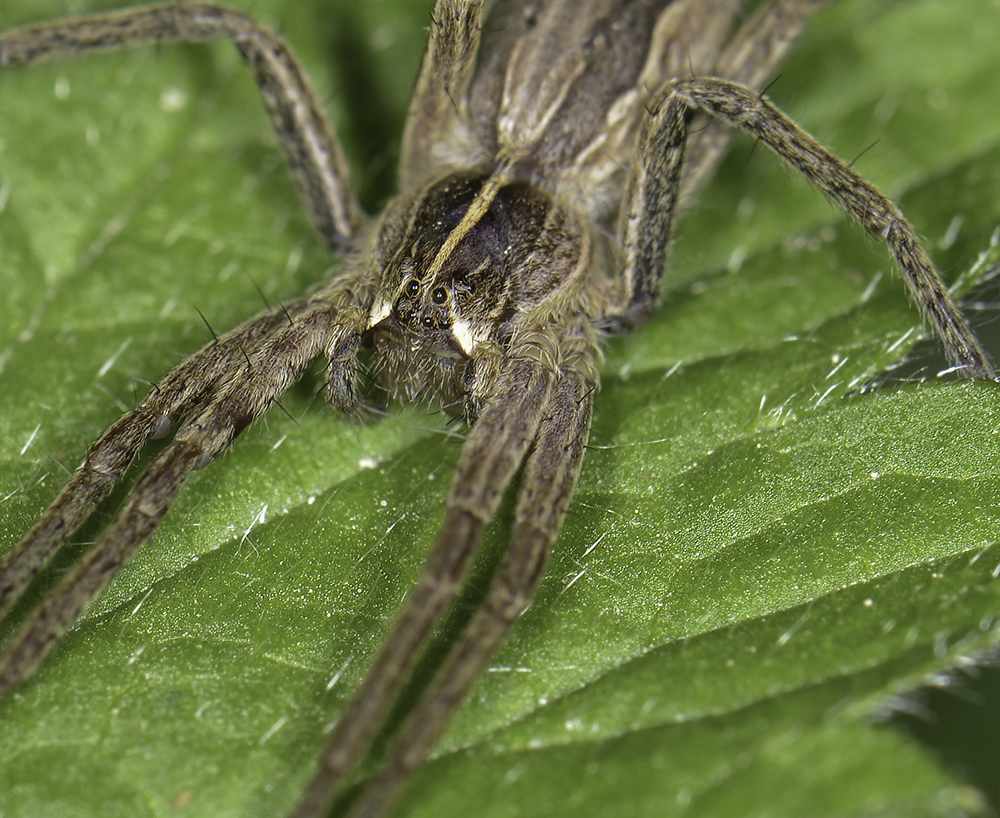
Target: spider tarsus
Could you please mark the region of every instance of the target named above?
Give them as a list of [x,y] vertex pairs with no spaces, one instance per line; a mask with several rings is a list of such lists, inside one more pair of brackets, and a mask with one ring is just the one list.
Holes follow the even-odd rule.
[[245,348],[241,347],[240,350],[245,360],[247,372],[249,373],[253,368],[253,363],[250,356],[249,352]]

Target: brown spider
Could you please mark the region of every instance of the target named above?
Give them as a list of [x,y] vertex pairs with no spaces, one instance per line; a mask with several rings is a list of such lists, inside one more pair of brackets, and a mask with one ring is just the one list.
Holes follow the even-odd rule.
[[[549,434],[563,437],[557,448],[566,448],[571,454],[565,462],[575,463],[582,448],[592,386],[596,381],[593,356],[594,328],[605,333],[637,322],[636,303],[645,311],[645,300],[654,296],[668,232],[665,224],[653,224],[658,217],[641,222],[634,246],[649,248],[637,254],[641,261],[644,252],[652,259],[635,267],[647,270],[648,280],[641,275],[630,278],[632,297],[616,291],[614,278],[593,280],[579,297],[561,293],[555,303],[557,309],[543,315],[531,299],[543,304],[551,285],[539,283],[538,270],[558,278],[572,272],[575,255],[586,249],[579,236],[589,235],[591,248],[602,245],[613,230],[613,219],[600,217],[600,229],[586,234],[573,230],[574,211],[557,209],[550,201],[520,185],[518,174],[527,166],[536,181],[547,173],[545,161],[526,163],[523,158],[511,164],[510,176],[492,188],[479,177],[453,178],[447,183],[426,188],[422,196],[430,196],[432,216],[407,227],[384,231],[382,245],[394,248],[378,263],[379,275],[385,276],[383,268],[392,270],[400,278],[390,289],[391,298],[380,298],[375,287],[347,272],[334,279],[341,288],[346,280],[351,296],[338,309],[333,326],[340,326],[345,313],[350,314],[357,298],[363,307],[355,323],[356,331],[328,330],[316,352],[329,352],[334,361],[343,365],[333,367],[332,403],[342,409],[357,411],[349,366],[356,344],[370,340],[376,344],[376,370],[391,383],[394,395],[407,399],[422,399],[429,390],[439,395],[448,410],[480,421],[473,426],[471,447],[481,438],[484,453],[495,452],[501,462],[507,461],[515,469],[519,458],[512,455],[516,441],[525,446],[537,433],[518,432],[512,436],[509,446],[497,447],[495,439],[501,432],[487,435],[493,405],[500,425],[514,419],[553,430]],[[449,245],[447,236],[479,234],[480,230],[487,232],[485,246],[510,253],[514,259],[528,260],[532,274],[513,307],[506,307],[495,314],[483,307],[486,297],[500,290],[491,279],[478,280],[470,271],[485,275],[506,257],[503,252],[493,260],[493,266],[485,266],[479,254],[484,243]],[[575,475],[574,469],[568,469],[564,488],[550,478],[560,472],[535,455],[547,479],[532,477],[531,466],[522,480],[522,492],[554,490],[560,500],[551,504],[553,511],[548,515],[549,504],[535,502],[528,505],[528,525],[549,531],[541,540],[550,541],[558,524]],[[325,320],[326,307],[319,311],[302,303],[288,303],[271,311],[269,329],[276,337],[296,335],[295,348],[321,337],[309,327],[310,314],[318,322]],[[592,157],[597,177],[578,182],[573,179],[555,186],[578,208],[602,210],[601,197],[587,199],[596,190],[600,190],[605,174],[611,174],[611,186],[623,163],[603,149]],[[291,367],[274,363],[281,360],[273,354],[254,354],[255,344],[244,342],[233,345],[232,355],[224,362],[229,371],[242,372],[252,380],[258,374],[266,380],[270,376],[286,378]],[[986,378],[992,372],[983,358],[977,354],[973,339],[963,330],[954,314],[943,324],[953,358],[974,369],[973,374]],[[463,493],[473,484],[480,458],[470,456],[468,447],[459,470],[465,479],[457,482],[450,501],[452,520],[444,530],[454,534],[462,519],[469,520],[463,509]],[[450,83],[447,94],[422,98],[437,105],[425,119],[415,116],[410,119],[411,134],[425,128],[452,127],[444,121],[452,115],[456,86]],[[734,74],[752,85],[760,85],[783,51],[772,44],[747,62],[747,74]],[[415,178],[424,172],[431,159],[425,152],[432,141],[410,137],[408,154],[404,148],[404,166],[415,170],[408,189],[421,189]],[[419,288],[411,294],[413,278],[422,286],[436,263],[442,271],[465,251],[474,254],[464,259],[462,276],[450,269],[442,297],[438,287],[427,286],[426,294]],[[432,741],[447,719],[439,714],[428,727],[422,728],[403,740],[403,749],[412,752],[424,742]],[[852,186],[849,197],[860,214],[870,214],[876,193],[848,174]],[[184,375],[183,384],[207,382],[204,364],[226,347],[225,341],[207,346],[208,353]],[[726,100],[738,99],[742,110],[749,110],[758,103],[756,95],[740,95],[739,90],[726,85],[708,85],[722,91]],[[408,334],[414,318],[419,318],[434,340],[430,348],[413,350],[414,339],[422,336]],[[709,62],[692,64],[692,54],[685,52],[682,59],[684,72],[692,70],[696,76],[712,72],[718,50],[713,47]],[[348,229],[337,226],[337,212],[348,213],[351,207],[345,206],[328,218],[325,233],[332,244],[339,244]],[[349,711],[355,717],[341,717],[340,725],[358,723],[368,731],[382,721],[353,707]],[[13,678],[22,675],[34,661],[30,656],[26,661],[13,651],[4,666]],[[837,175],[848,173],[841,165],[829,164],[820,169],[821,180],[838,184]],[[241,384],[239,406],[245,406],[247,393],[256,407],[251,414],[258,415],[271,401],[253,397],[256,392],[244,392]],[[524,243],[518,243],[539,224],[538,215],[557,213],[557,217],[546,223],[546,229]],[[573,115],[573,137],[584,133],[588,105]],[[170,380],[162,380],[143,406],[161,399],[169,390]],[[353,756],[362,750],[363,741],[335,741],[330,747],[348,748]],[[765,130],[777,139],[783,138],[778,119],[764,119]],[[534,314],[543,324],[525,333],[521,314]],[[504,480],[494,480],[492,474],[484,494],[499,497]],[[592,320],[571,322],[568,329],[563,323],[567,314],[571,316],[581,311],[592,314]],[[450,15],[440,6],[435,14],[440,38]],[[637,119],[642,117],[640,109],[647,104],[655,110],[664,110],[654,98],[635,102]],[[597,266],[605,270],[613,267],[614,246],[601,250],[606,260]],[[485,26],[486,36],[504,37],[497,32],[514,30],[510,25]],[[150,431],[156,435],[167,431],[157,415],[149,419]],[[915,244],[911,237],[904,236],[897,248],[904,253],[914,252]],[[528,597],[517,596],[509,609],[511,618],[521,610]],[[470,511],[482,508],[482,516],[489,516],[494,510],[492,501],[483,506],[481,496]],[[410,227],[419,242],[394,244]],[[533,255],[540,247],[550,254],[546,264],[539,265]],[[313,207],[318,223],[331,215],[323,205]],[[402,680],[402,674],[395,671],[384,675],[392,687]],[[558,80],[561,73],[546,62],[544,76]],[[535,409],[514,411],[519,400],[530,405],[534,394]],[[627,35],[630,43],[649,27],[638,26]],[[490,244],[494,233],[507,230],[505,242]],[[947,302],[942,290],[932,300],[935,308]],[[537,65],[541,56],[520,65],[526,72]],[[183,461],[183,454],[172,459],[170,454],[161,456],[167,464]],[[564,172],[566,159],[553,163],[554,172]],[[668,198],[659,190],[654,197],[658,206]],[[383,785],[372,790],[376,797],[389,793]],[[502,402],[490,389],[507,389]],[[521,101],[524,106],[538,104],[534,95]],[[469,641],[475,649],[482,650],[482,638]],[[486,217],[497,220],[498,227],[484,226]],[[332,197],[343,205],[348,201],[340,192]],[[760,45],[765,42],[758,31],[751,41]],[[330,338],[339,339],[343,346],[331,349]],[[563,52],[556,47],[543,49],[546,55]],[[408,216],[398,216],[397,225],[408,225]],[[704,158],[696,167],[711,167],[712,161]],[[701,137],[707,145],[714,131],[709,130]],[[376,801],[364,803],[364,808],[378,809]],[[527,21],[520,3],[513,9]],[[499,639],[504,634],[498,627],[490,632]],[[311,181],[323,175],[311,172],[305,174]],[[417,604],[417,611],[427,613],[427,604]],[[735,59],[739,50],[721,51]],[[565,399],[553,403],[553,390]],[[694,42],[706,43],[706,37],[689,38]],[[649,152],[650,156],[663,157],[664,151]],[[401,251],[413,247],[412,259]],[[411,303],[414,298],[423,299],[418,308]],[[461,312],[464,303],[471,305],[469,313]],[[541,80],[533,80],[530,84],[533,92]],[[388,286],[383,278],[380,292],[385,293]],[[474,201],[482,204],[482,213],[476,211]],[[406,207],[397,205],[396,213],[405,213]],[[520,212],[532,215],[518,222]],[[780,27],[782,35],[796,30]],[[448,38],[447,43],[461,42],[461,38]],[[330,778],[323,778],[320,786],[329,785]],[[585,101],[590,102],[595,91],[590,91]],[[465,359],[470,357],[477,365],[472,367]],[[555,30],[561,38],[562,26],[556,26]],[[578,430],[569,434],[566,424]],[[374,257],[381,258],[377,249],[371,251]],[[788,7],[813,5],[788,3]],[[478,31],[478,26],[469,26],[467,31]],[[420,242],[431,242],[429,251]],[[264,69],[272,79],[277,73]],[[504,281],[517,280],[512,273]],[[698,84],[689,82],[686,87],[696,88]],[[511,349],[521,349],[520,354],[512,354]],[[681,73],[675,65],[672,75]],[[510,368],[524,368],[523,374]],[[540,383],[534,392],[531,383]],[[528,29],[537,24],[524,23]],[[963,346],[968,352],[955,351]],[[536,444],[536,451],[546,451]],[[344,224],[354,223],[348,217]],[[390,638],[390,644],[401,644]],[[516,222],[517,230],[509,229]],[[177,13],[176,6],[168,11]]]

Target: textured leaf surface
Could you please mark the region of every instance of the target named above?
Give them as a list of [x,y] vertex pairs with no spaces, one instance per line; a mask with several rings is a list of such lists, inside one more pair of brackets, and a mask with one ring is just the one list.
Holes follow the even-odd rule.
[[[680,227],[664,309],[650,325],[609,347],[592,440],[576,500],[540,594],[398,808],[401,815],[942,815],[977,806],[980,798],[898,734],[863,719],[956,658],[995,641],[1000,604],[999,395],[984,385],[924,383],[845,398],[915,341],[918,322],[880,246],[841,219],[821,197],[744,140]],[[337,718],[421,565],[460,446],[433,411],[408,408],[371,427],[358,427],[320,410],[313,377],[275,411],[220,463],[195,475],[166,524],[31,681],[0,704],[0,812],[5,816],[265,816],[287,811],[313,771],[327,726]],[[196,307],[220,330],[261,308],[254,281],[272,301],[298,295],[331,264],[300,209],[245,71],[227,44],[154,49],[0,74],[0,537],[12,545],[57,492],[93,438],[161,372],[209,339]],[[1000,220],[999,9],[990,1],[851,2],[823,15],[770,94],[827,144],[849,158],[881,139],[856,166],[900,200],[950,280],[971,265]],[[281,26],[304,58],[340,129],[371,207],[391,177],[396,137],[422,46],[428,4],[393,0],[365,3],[256,1],[252,13]],[[0,7],[0,28],[98,5],[33,0]],[[506,539],[502,514],[459,611],[474,604]],[[88,543],[113,512],[112,502],[76,538]],[[67,555],[46,579],[49,588],[74,555]]]

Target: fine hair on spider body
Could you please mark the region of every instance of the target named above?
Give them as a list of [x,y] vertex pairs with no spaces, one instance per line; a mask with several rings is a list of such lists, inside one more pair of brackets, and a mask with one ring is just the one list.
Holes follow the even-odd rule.
[[[363,213],[338,139],[300,62],[281,35],[242,11],[213,3],[166,3],[15,28],[0,34],[0,70],[84,56],[92,52],[229,38],[246,62],[315,231],[339,264],[304,296],[264,310],[209,342],[168,371],[138,403],[100,435],[51,507],[0,562],[0,617],[7,617],[74,534],[115,491],[147,443],[163,440],[108,526],[9,639],[0,654],[0,697],[25,689],[43,660],[170,512],[189,477],[219,458],[319,361],[326,361],[324,400],[350,421],[368,416],[384,401],[435,404],[468,425],[436,538],[388,633],[334,726],[293,816],[319,818],[341,804],[350,816],[385,816],[448,727],[457,708],[533,599],[574,495],[590,433],[604,343],[644,324],[660,304],[676,218],[712,175],[735,133],[750,135],[887,248],[912,300],[942,343],[952,367],[965,379],[994,382],[996,372],[914,231],[894,202],[800,128],[761,93],[815,14],[834,0],[763,0],[749,12],[732,0],[493,0],[437,0],[402,139],[398,192],[377,216]],[[470,576],[484,532],[510,491],[515,494],[508,546],[482,598],[390,736],[383,764],[359,794],[348,790],[439,630]],[[371,378],[362,370],[361,354],[371,355]]]

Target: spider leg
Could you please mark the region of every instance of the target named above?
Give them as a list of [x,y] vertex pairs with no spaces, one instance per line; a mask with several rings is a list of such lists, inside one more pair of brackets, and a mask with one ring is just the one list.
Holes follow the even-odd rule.
[[0,695],[27,678],[55,643],[70,627],[89,602],[104,589],[165,516],[190,473],[205,466],[228,449],[245,428],[264,415],[281,394],[300,378],[311,363],[331,348],[342,344],[342,336],[357,333],[355,327],[338,320],[338,309],[327,303],[315,302],[300,310],[293,320],[277,327],[247,356],[245,365],[233,368],[228,378],[206,404],[184,424],[168,447],[147,467],[120,513],[76,567],[29,618],[0,654]]
[[137,46],[231,38],[251,69],[297,185],[319,234],[335,253],[342,249],[356,233],[361,220],[360,208],[351,188],[347,167],[338,140],[297,57],[278,34],[239,11],[211,3],[169,3],[101,15],[56,21],[11,30],[0,36],[0,66],[24,65]]
[[223,380],[234,364],[244,360],[245,350],[254,348],[260,340],[303,309],[307,303],[303,300],[261,314],[225,334],[179,364],[160,380],[138,406],[118,419],[92,444],[82,464],[36,524],[0,563],[0,619],[5,616],[37,575],[121,479],[146,442],[166,435]]
[[[710,68],[702,74],[726,78],[751,88],[763,87],[772,77],[773,71],[782,63],[799,41],[811,16],[837,0],[770,0],[763,5],[739,28]],[[688,145],[681,199],[682,203],[691,201],[704,184],[709,180],[728,149],[734,132],[726,123],[710,118],[697,135],[692,127]]]
[[501,500],[536,436],[558,376],[551,365],[529,354],[514,359],[493,391],[464,445],[449,492],[443,525],[427,558],[418,581],[408,595],[381,648],[332,733],[316,773],[293,815],[297,818],[317,818],[327,813],[340,785],[369,746],[375,730],[379,726],[451,599],[464,582],[483,530],[495,514]]
[[821,146],[758,92],[726,80],[702,78],[683,80],[667,85],[654,97],[640,133],[637,158],[630,175],[618,233],[624,248],[622,281],[625,288],[626,324],[643,319],[657,300],[673,222],[690,118],[700,109],[760,141],[804,177],[871,234],[884,240],[903,276],[911,296],[941,338],[950,361],[970,379],[997,380],[994,369],[913,230],[896,205],[846,163]]
[[402,140],[400,166],[401,189],[409,189],[444,167],[440,158],[434,155],[435,149],[444,144],[456,118],[458,101],[463,99],[476,63],[481,31],[482,0],[438,0],[433,9],[428,43],[411,100]]
[[519,617],[531,603],[576,484],[589,431],[592,403],[592,385],[576,371],[564,372],[544,410],[545,415],[525,464],[509,549],[494,578],[485,599],[395,737],[388,763],[350,811],[351,818],[376,818],[385,813],[415,770],[419,769],[474,681],[481,675]]

